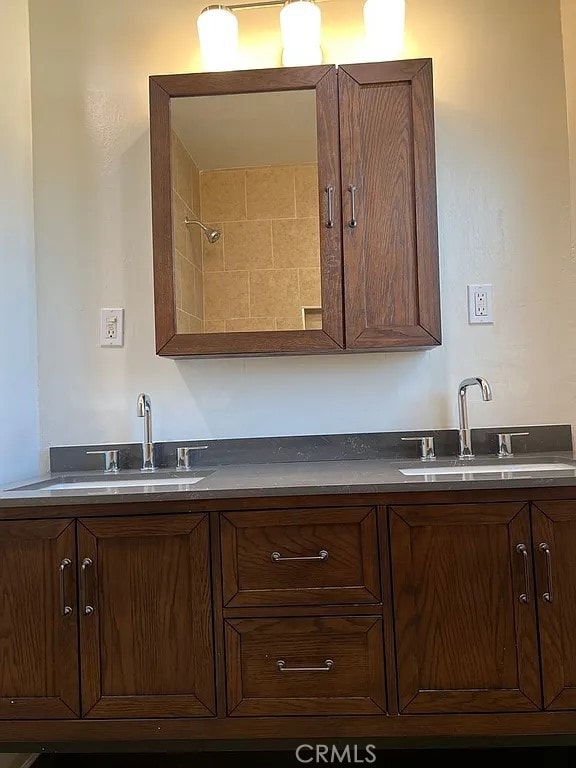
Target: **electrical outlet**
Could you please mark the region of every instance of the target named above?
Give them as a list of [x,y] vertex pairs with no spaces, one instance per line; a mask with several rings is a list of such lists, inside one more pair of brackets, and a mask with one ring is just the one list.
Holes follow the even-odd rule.
[[100,347],[123,346],[124,342],[124,310],[120,308],[102,308],[100,311]]
[[483,285],[468,285],[468,306],[469,324],[494,324],[493,307],[493,286],[488,283]]

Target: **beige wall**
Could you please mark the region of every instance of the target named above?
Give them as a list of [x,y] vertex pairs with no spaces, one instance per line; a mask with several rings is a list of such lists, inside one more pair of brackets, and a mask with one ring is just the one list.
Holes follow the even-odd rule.
[[[149,391],[155,404],[155,439],[170,439],[446,427],[457,422],[456,386],[463,376],[481,374],[492,382],[495,400],[487,405],[471,397],[470,416],[476,426],[576,420],[576,315],[576,263],[570,256],[568,144],[559,0],[407,0],[407,55],[433,57],[435,77],[439,218],[444,346],[430,352],[219,360],[169,361],[154,356],[147,75],[189,71],[199,63],[194,23],[203,3],[198,0],[166,0],[162,3],[73,0],[30,0],[31,27],[42,444],[141,439],[141,425],[134,415],[134,400],[139,391]],[[334,0],[321,4],[325,60],[343,62],[362,58],[362,0]],[[273,66],[279,63],[278,10],[268,9],[243,14],[240,20],[243,66]],[[467,325],[466,283],[494,283],[496,325],[484,327]],[[126,347],[113,351],[97,347],[98,308],[104,306],[126,307]]]
[[200,228],[196,225],[185,225],[185,219],[196,220],[201,218],[201,210],[199,184],[199,171],[191,156],[175,132],[172,132],[171,150],[173,237],[175,252],[175,281],[177,320],[178,333],[199,333],[204,331],[202,250],[202,236]]
[[203,171],[200,175],[202,218],[222,231],[221,239],[214,245],[203,239],[204,279],[204,311],[206,332],[283,330],[303,329],[302,306],[320,306],[318,187],[317,164],[303,164],[267,167],[224,169],[213,171]]
[[0,131],[0,307],[4,321],[0,327],[0,347],[2,351],[2,363],[0,367],[0,483],[35,474],[38,467],[38,420],[35,265],[33,219],[29,22],[27,0],[3,0],[0,15],[2,38],[0,45],[0,88],[2,95]]
[[572,202],[571,206],[572,216],[572,257],[576,262],[576,0],[561,0],[562,18],[562,27],[564,47],[565,73],[567,97],[570,158],[570,169]]

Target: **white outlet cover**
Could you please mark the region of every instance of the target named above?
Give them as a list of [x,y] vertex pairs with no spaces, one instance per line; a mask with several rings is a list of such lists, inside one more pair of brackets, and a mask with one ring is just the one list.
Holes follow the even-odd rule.
[[124,344],[124,309],[120,308],[101,308],[100,313],[99,335],[101,347],[122,347]]
[[[467,286],[468,296],[468,318],[469,324],[494,324],[493,298],[493,285],[489,284],[475,284]],[[482,302],[484,306],[484,314],[478,314],[476,310],[478,294],[483,294],[486,299]]]

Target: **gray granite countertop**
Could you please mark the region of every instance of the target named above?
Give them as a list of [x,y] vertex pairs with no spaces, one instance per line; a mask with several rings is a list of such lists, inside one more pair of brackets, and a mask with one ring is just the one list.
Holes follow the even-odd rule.
[[[117,475],[106,475],[101,472],[72,472],[49,475],[3,486],[0,490],[0,508],[30,506],[109,503],[148,501],[194,500],[305,495],[410,492],[428,490],[448,491],[461,490],[513,489],[576,486],[576,455],[571,453],[531,454],[500,461],[492,457],[478,457],[470,462],[444,459],[431,463],[381,460],[314,461],[286,463],[229,465],[222,467],[203,467],[194,474],[205,477],[199,481],[188,476],[181,476],[173,471],[161,470],[145,475],[132,471],[122,472]],[[134,487],[112,487],[105,484],[118,481],[138,482]],[[402,469],[427,470],[425,475],[404,475]],[[504,470],[509,465],[522,465],[525,471],[514,473]],[[541,465],[548,465],[560,462],[570,468],[543,469]],[[447,467],[458,468],[457,474],[435,474]],[[51,490],[49,484],[64,483],[68,486],[62,490]],[[80,486],[101,481],[102,487],[88,489]],[[474,473],[474,468],[489,468],[487,473]],[[160,485],[164,480],[171,480],[175,485]]]

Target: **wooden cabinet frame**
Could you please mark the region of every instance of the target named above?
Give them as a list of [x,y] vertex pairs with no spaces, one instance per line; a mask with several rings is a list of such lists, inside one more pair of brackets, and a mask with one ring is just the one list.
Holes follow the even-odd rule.
[[[229,72],[155,76],[150,78],[150,114],[155,313],[157,354],[174,358],[209,355],[261,355],[273,353],[301,353],[337,351],[343,348],[343,291],[342,287],[341,214],[337,72],[334,66],[310,67]],[[298,90],[315,90],[317,109],[318,176],[320,208],[320,257],[323,328],[318,330],[199,334],[177,333],[174,275],[174,255],[172,225],[170,136],[170,98]],[[335,226],[325,227],[326,205],[325,188],[333,186],[333,215]]]
[[[295,354],[331,352],[428,348],[441,344],[440,302],[432,66],[430,58],[404,61],[332,66],[155,76],[150,78],[150,108],[154,277],[157,355],[176,358],[185,356]],[[316,95],[322,330],[182,334],[177,332],[172,223],[170,109],[171,98],[313,89]],[[327,226],[327,188],[332,188],[332,226]]]
[[[26,623],[37,614],[38,591],[22,600],[30,576],[45,571],[49,578],[47,606],[56,618],[46,626],[57,636],[66,627],[53,688],[41,700],[9,697],[0,701],[0,743],[46,746],[97,742],[183,742],[275,740],[442,737],[514,737],[576,733],[576,705],[572,634],[576,584],[572,541],[576,535],[576,488],[543,486],[536,488],[404,492],[181,500],[41,506],[17,506],[0,509],[4,541],[11,543],[0,580],[5,606],[18,606],[17,616],[4,610],[4,639],[10,637],[11,621]],[[94,599],[94,573],[84,594],[74,573],[84,556],[97,557],[93,543],[130,539],[133,531],[139,534],[201,536],[200,548],[210,561],[213,622],[204,622],[206,640],[213,643],[215,700],[203,693],[204,711],[186,715],[172,712],[171,691],[160,691],[148,710],[146,699],[106,701],[98,684],[101,675],[94,655],[86,678],[86,652],[81,649],[85,675],[80,681],[77,662],[77,627],[80,623],[80,645],[97,640],[96,624],[79,613],[86,597]],[[514,692],[509,686],[460,692],[447,686],[436,694],[421,686],[415,659],[414,629],[418,620],[412,607],[418,585],[413,561],[407,553],[408,533],[417,526],[452,527],[452,542],[463,536],[473,543],[473,532],[465,529],[473,520],[490,529],[500,529],[507,545],[497,544],[499,562],[511,570],[504,578],[513,585],[515,642],[512,652],[518,656],[520,687],[535,705],[509,700]],[[225,605],[220,523],[224,515],[301,513],[305,522],[309,512],[332,508],[355,520],[361,508],[377,508],[381,604],[308,604],[229,607]],[[386,704],[380,692],[375,700],[381,713],[335,708],[334,714],[312,714],[309,701],[278,702],[278,710],[293,707],[292,715],[268,713],[248,679],[232,678],[241,629],[273,620],[300,619],[320,619],[329,628],[340,616],[375,622],[369,642],[374,681],[385,677]],[[22,580],[18,568],[21,560],[28,567],[19,541],[37,542],[47,549]],[[64,601],[58,591],[58,566],[65,557],[75,565],[67,570]],[[552,553],[552,581],[540,543],[548,543]],[[527,547],[527,571],[516,547],[520,542]],[[479,694],[481,706],[472,711],[466,698]],[[78,684],[83,686],[84,720],[78,702]],[[534,615],[538,621],[539,649],[534,645]],[[74,527],[80,531],[79,549],[74,553]],[[121,576],[123,559],[115,554],[116,569]],[[67,618],[62,613],[64,602],[74,610]],[[188,516],[198,515],[199,523],[192,529]],[[549,603],[543,596],[552,586],[553,600]],[[200,558],[188,568],[205,568]],[[541,664],[543,698],[540,694],[539,660]],[[519,600],[528,585],[528,602]],[[401,598],[402,614],[392,606]],[[99,711],[86,712],[94,702]],[[109,607],[110,617],[119,614]]]

